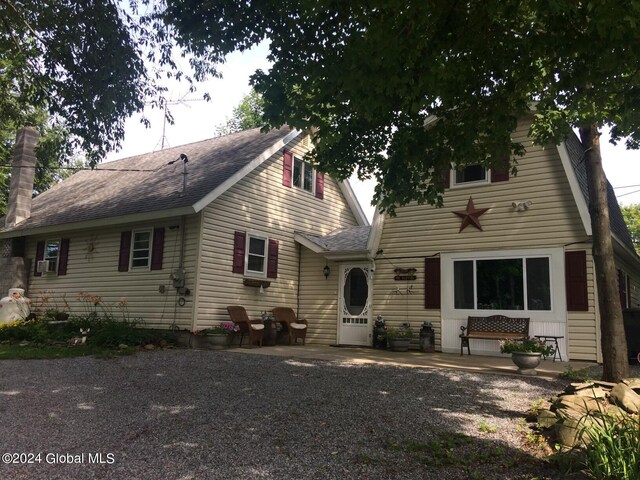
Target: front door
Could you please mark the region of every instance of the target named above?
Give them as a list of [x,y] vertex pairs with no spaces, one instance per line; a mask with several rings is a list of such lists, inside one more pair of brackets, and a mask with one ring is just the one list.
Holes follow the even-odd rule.
[[369,265],[342,265],[340,279],[339,320],[339,343],[343,345],[372,345],[372,337],[370,299],[371,283],[371,273]]

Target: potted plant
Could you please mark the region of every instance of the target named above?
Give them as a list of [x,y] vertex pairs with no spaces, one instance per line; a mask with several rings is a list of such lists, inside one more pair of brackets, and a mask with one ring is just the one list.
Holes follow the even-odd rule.
[[408,351],[411,338],[413,337],[413,332],[408,325],[404,325],[399,327],[388,327],[386,334],[389,347],[392,351]]
[[230,336],[238,331],[238,326],[232,322],[220,322],[219,324],[210,328],[203,330],[202,333],[206,338],[208,345],[215,348],[222,348],[229,345]]
[[536,369],[540,363],[542,355],[547,356],[553,354],[553,347],[536,338],[526,338],[522,339],[508,339],[500,341],[500,348],[502,353],[511,353],[513,362],[518,368],[518,372],[522,374],[536,375]]

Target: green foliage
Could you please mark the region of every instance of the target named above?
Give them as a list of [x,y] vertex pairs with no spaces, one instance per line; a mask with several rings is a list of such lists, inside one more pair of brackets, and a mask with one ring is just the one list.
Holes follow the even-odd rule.
[[481,432],[486,433],[494,433],[497,431],[497,427],[487,424],[485,420],[481,420],[479,423],[478,428]]
[[396,339],[408,338],[412,338],[414,334],[412,329],[404,326],[398,327],[388,327],[386,333],[387,338],[391,340]]
[[637,253],[640,253],[640,204],[633,204],[626,206],[620,206],[625,222],[628,228]]
[[384,0],[380,2],[352,1],[283,2],[276,0],[257,2],[218,1],[204,8],[198,0],[168,1],[164,19],[178,29],[178,38],[198,54],[212,47],[221,55],[251,47],[266,38],[270,39],[270,71],[257,71],[252,78],[254,88],[265,97],[264,117],[270,126],[289,124],[298,128],[314,128],[316,148],[311,156],[321,169],[343,180],[356,170],[361,177],[374,176],[378,182],[375,200],[389,211],[412,200],[441,205],[442,175],[451,162],[456,167],[479,162],[493,167],[508,153],[513,168],[526,147],[510,137],[517,121],[536,103],[532,132],[539,144],[560,141],[573,127],[596,124],[610,126],[615,142],[625,138],[629,148],[640,146],[640,78],[635,70],[640,61],[640,31],[635,24],[640,16],[640,2],[544,2],[505,0],[456,2]]
[[592,372],[590,368],[576,369],[570,366],[568,366],[565,371],[559,374],[559,378],[568,379],[574,381],[578,381],[583,382],[594,379],[598,376]]
[[585,464],[592,477],[598,480],[634,480],[640,478],[640,451],[638,447],[640,443],[640,416],[621,412],[621,415],[611,416],[600,414],[595,417],[590,417],[595,420],[586,424],[581,433],[586,434],[589,441],[585,452]]
[[254,128],[261,127],[265,125],[263,118],[264,101],[261,95],[254,90],[249,94],[244,96],[240,104],[233,109],[232,116],[226,120],[223,124],[217,126],[215,132],[217,136],[230,134]]
[[500,340],[500,348],[502,353],[515,353],[519,352],[528,353],[540,353],[546,356],[552,355],[554,351],[554,347],[548,345],[536,338],[528,338],[519,340],[511,339]]
[[142,109],[146,100],[156,107],[162,107],[166,101],[163,95],[167,88],[160,84],[166,78],[188,81],[193,91],[193,81],[215,74],[215,66],[221,58],[204,51],[198,58],[192,57],[189,62],[193,76],[173,59],[175,44],[172,27],[157,14],[161,6],[149,0],[82,2],[71,0],[58,0],[52,3],[41,0],[24,0],[20,2],[0,1],[0,128],[7,129],[32,124],[29,117],[38,112],[46,112],[53,127],[64,130],[67,137],[67,149],[83,151],[88,162],[94,166],[108,152],[118,147],[124,135],[124,121],[133,113]]

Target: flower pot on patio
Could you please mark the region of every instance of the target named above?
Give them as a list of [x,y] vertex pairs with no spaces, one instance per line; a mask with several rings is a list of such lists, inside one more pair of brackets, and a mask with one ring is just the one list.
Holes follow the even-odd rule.
[[220,349],[225,348],[229,345],[229,338],[227,334],[219,334],[213,333],[215,334],[207,334],[205,337],[208,348],[216,349]]
[[536,369],[539,365],[541,361],[542,353],[536,352],[512,352],[512,360],[518,368],[518,373],[525,375],[537,375]]
[[410,338],[396,338],[394,339],[388,338],[388,343],[391,351],[401,352],[405,352],[409,350]]

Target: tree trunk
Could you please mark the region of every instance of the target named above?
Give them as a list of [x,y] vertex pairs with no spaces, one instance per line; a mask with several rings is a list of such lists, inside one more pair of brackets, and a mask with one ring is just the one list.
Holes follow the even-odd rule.
[[592,230],[593,255],[600,314],[601,343],[603,359],[603,381],[618,382],[628,376],[628,366],[627,349],[612,242],[607,195],[607,181],[603,170],[597,125],[580,126],[580,137],[585,149],[584,158],[586,169],[589,193],[589,208]]

